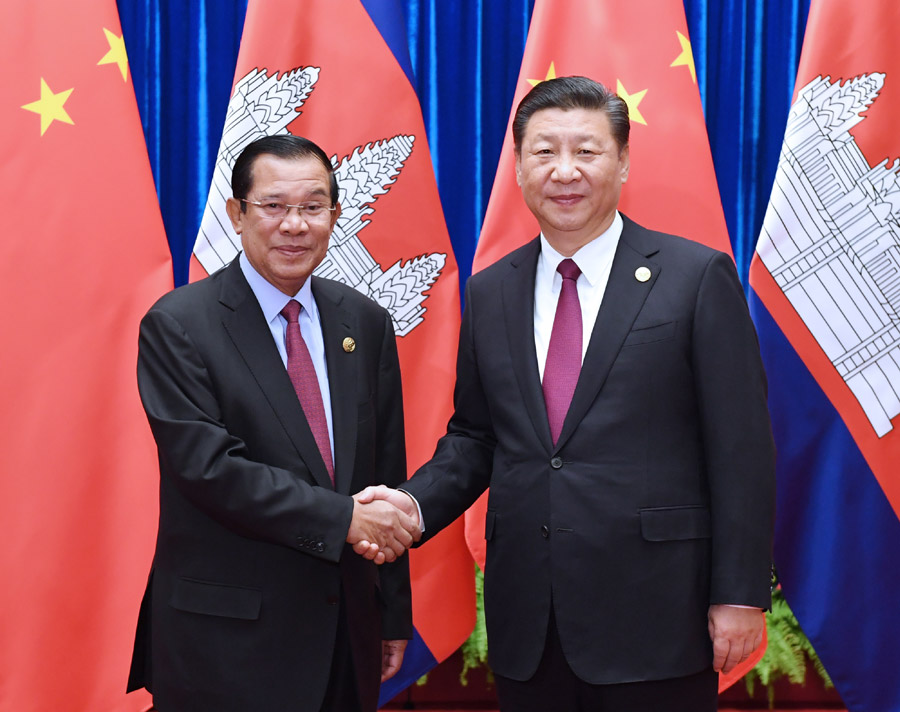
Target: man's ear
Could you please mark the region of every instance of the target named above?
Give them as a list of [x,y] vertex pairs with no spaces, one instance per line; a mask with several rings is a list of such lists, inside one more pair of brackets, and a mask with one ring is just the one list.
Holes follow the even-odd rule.
[[620,165],[621,163],[620,173],[621,183],[623,184],[628,180],[630,169],[630,156],[629,145],[627,144],[620,150]]
[[226,211],[236,234],[240,235],[242,231],[242,221],[244,214],[241,209],[241,203],[236,199],[231,197],[226,200]]

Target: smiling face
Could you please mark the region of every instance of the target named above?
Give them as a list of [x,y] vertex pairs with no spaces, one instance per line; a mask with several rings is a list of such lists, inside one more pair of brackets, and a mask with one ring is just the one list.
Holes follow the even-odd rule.
[[[233,197],[227,200],[227,210],[235,231],[240,236],[243,249],[249,262],[260,275],[285,294],[292,296],[296,294],[313,271],[324,258],[328,248],[329,237],[340,214],[340,206],[314,219],[302,216],[292,207],[282,219],[267,219],[256,205],[246,205],[242,211],[242,203]],[[255,159],[252,166],[252,182],[246,199],[261,202],[271,201],[293,205],[311,203],[331,204],[329,175],[320,161],[312,156],[294,159],[285,159],[269,154],[262,154]]]
[[536,111],[528,121],[516,159],[516,175],[526,203],[536,218],[547,241],[561,254],[571,256],[581,247],[601,234],[612,224],[623,184],[627,180],[629,169],[628,145],[620,149],[612,135],[609,118],[604,110],[551,108]]

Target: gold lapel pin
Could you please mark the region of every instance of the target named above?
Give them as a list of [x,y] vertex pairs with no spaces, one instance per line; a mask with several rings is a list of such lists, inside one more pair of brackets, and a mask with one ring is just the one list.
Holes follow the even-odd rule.
[[640,282],[647,282],[651,277],[651,271],[646,267],[643,266],[636,269],[635,274],[635,278]]
[[356,348],[356,344],[355,340],[351,337],[345,337],[342,343],[343,350],[348,353],[352,353]]

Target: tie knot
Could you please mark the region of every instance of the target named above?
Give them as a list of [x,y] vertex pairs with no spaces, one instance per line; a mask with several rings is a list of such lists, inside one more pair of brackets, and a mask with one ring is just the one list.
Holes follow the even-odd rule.
[[280,313],[289,323],[297,323],[301,307],[300,303],[298,301],[291,299],[285,306]]
[[572,259],[568,258],[561,261],[556,269],[561,275],[563,279],[568,279],[577,280],[581,273],[581,271],[577,264]]

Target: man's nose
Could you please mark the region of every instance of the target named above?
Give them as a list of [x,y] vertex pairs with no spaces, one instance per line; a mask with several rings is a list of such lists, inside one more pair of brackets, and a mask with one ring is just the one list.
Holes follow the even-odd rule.
[[554,180],[565,183],[576,180],[580,177],[580,173],[575,162],[573,154],[561,153],[558,156],[554,166],[553,175]]
[[303,231],[309,228],[306,216],[299,207],[289,207],[281,222],[280,227],[282,231],[293,233]]

